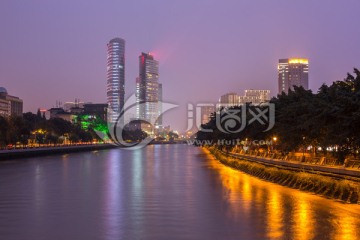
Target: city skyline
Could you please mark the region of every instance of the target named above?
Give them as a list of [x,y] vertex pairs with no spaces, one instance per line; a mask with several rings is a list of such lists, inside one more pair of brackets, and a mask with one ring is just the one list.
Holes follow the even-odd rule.
[[360,33],[358,15],[360,0],[304,0],[300,1],[278,0],[177,0],[105,0],[1,0],[0,5],[0,175],[0,236],[5,240],[72,239],[80,240],[97,239],[115,240],[122,239],[174,240],[191,239],[221,240],[240,239],[258,240],[269,239],[360,239]]
[[[192,4],[192,9],[188,8],[188,2],[169,3],[165,1],[152,4],[145,2],[118,3],[114,2],[98,3],[90,1],[51,3],[46,1],[32,2],[0,2],[0,17],[2,29],[0,65],[0,85],[13,94],[24,100],[24,111],[36,111],[38,107],[51,108],[58,99],[64,102],[78,98],[85,102],[106,102],[106,70],[104,66],[106,59],[106,44],[110,39],[119,36],[127,40],[125,88],[126,98],[136,90],[134,80],[138,73],[137,57],[139,52],[151,52],[160,63],[161,75],[166,82],[164,86],[164,101],[179,104],[180,107],[165,114],[164,123],[169,124],[175,129],[184,130],[186,123],[186,102],[214,102],[223,94],[230,91],[241,92],[246,89],[269,89],[274,96],[277,92],[277,60],[284,58],[303,57],[308,58],[311,63],[309,88],[316,92],[321,84],[343,79],[346,72],[351,72],[353,67],[358,67],[360,50],[357,46],[360,33],[356,26],[356,9],[360,4],[356,1],[341,2],[307,1],[299,3],[288,3],[283,0],[281,10],[272,2],[248,1],[223,4],[213,1],[200,1]],[[23,60],[18,64],[18,55]],[[246,14],[254,11],[258,14]],[[86,3],[87,11],[83,11]]]

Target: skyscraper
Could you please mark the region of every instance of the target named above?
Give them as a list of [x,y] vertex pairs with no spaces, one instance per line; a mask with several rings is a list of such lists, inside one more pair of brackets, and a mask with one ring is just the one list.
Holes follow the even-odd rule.
[[137,86],[137,103],[139,103],[137,112],[138,114],[138,118],[146,121],[150,123],[155,123],[159,115],[159,108],[158,104],[159,98],[159,88],[158,77],[159,79],[158,63],[150,53],[142,53],[139,57],[139,76],[137,79],[136,88]]
[[108,114],[108,121],[115,123],[124,105],[125,87],[125,40],[118,38],[113,38],[107,45],[107,101],[109,110],[113,113]]
[[279,95],[283,92],[287,94],[289,89],[293,90],[293,86],[301,86],[308,91],[308,77],[309,63],[308,59],[291,58],[289,59],[280,59],[278,65],[278,85]]

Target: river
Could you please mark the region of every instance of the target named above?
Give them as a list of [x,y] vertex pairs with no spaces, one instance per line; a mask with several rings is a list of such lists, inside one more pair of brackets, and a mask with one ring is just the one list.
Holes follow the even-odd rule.
[[346,204],[260,180],[232,169],[221,164],[198,148],[185,145],[151,145],[143,149],[132,151],[115,149],[41,157],[0,162],[0,239],[9,240],[95,240],[142,239],[159,240],[194,239],[198,240],[227,239],[360,239],[360,206]]

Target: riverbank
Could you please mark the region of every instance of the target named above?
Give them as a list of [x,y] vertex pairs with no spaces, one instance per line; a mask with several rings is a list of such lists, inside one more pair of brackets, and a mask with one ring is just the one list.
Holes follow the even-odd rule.
[[213,147],[203,148],[203,149],[213,156],[223,164],[246,173],[256,177],[288,187],[317,194],[328,198],[340,200],[347,203],[360,204],[360,183],[345,179],[337,179],[312,173],[299,171],[286,170],[275,167],[270,167],[260,163],[251,162],[246,160],[235,159],[230,156],[226,156],[222,153]]
[[100,150],[113,148],[117,147],[117,146],[110,144],[92,144],[90,145],[81,145],[71,146],[51,147],[41,148],[25,149],[21,149],[5,150],[0,152],[0,161],[8,160],[13,159],[25,158],[41,156],[57,154],[64,154],[77,152],[88,151]]

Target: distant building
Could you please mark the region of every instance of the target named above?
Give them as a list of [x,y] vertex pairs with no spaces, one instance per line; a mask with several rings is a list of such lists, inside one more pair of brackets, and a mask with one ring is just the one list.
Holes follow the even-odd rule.
[[[157,124],[162,124],[162,119],[158,120],[160,108],[159,103],[159,98],[162,98],[162,85],[160,85],[160,92],[159,89],[159,64],[150,53],[142,53],[139,57],[139,76],[136,80],[136,101],[138,105],[136,110],[137,118],[145,121],[151,123],[155,123],[157,120]],[[152,129],[149,131],[147,127],[146,131],[149,134],[153,134],[153,128],[156,126],[152,126]]]
[[84,112],[84,108],[82,107],[72,107],[69,112],[72,114],[82,114]]
[[52,108],[48,110],[50,114],[50,119],[56,118],[60,118],[64,120],[68,121],[72,123],[74,123],[77,115],[69,112],[64,111],[64,109],[62,108]]
[[220,107],[230,107],[239,105],[239,95],[238,97],[237,93],[232,92],[221,96],[219,102]]
[[9,101],[5,100],[0,98],[0,116],[9,116],[10,114],[10,105]]
[[214,105],[210,105],[210,104],[206,106],[201,106],[201,113],[200,113],[201,124],[205,124],[209,122],[210,120],[211,114],[213,114],[216,110]]
[[291,59],[280,59],[278,65],[278,93],[280,94],[283,92],[287,94],[289,89],[293,90],[293,86],[301,86],[308,91],[309,85],[308,80],[309,63],[308,59],[289,58]]
[[63,108],[52,108],[47,111],[50,113],[50,119],[52,118],[56,118],[58,114],[65,113],[66,113]]
[[71,111],[72,108],[83,108],[85,103],[80,101],[81,100],[75,99],[75,102],[65,102],[63,106],[63,109],[68,112]]
[[239,104],[251,103],[255,105],[266,102],[269,102],[270,100],[270,90],[256,90],[250,89],[252,90],[245,90],[245,95],[239,97]]
[[18,97],[8,95],[6,98],[10,103],[10,115],[18,116],[22,116],[23,112],[23,101]]
[[125,40],[118,38],[113,38],[107,45],[107,100],[108,106],[112,113],[108,115],[108,121],[115,123],[120,113],[124,106],[125,88]]
[[6,89],[2,87],[0,87],[0,114],[6,116],[22,116],[23,112],[23,100],[22,100],[18,97],[13,96],[9,95]]
[[84,103],[83,113],[85,114],[98,116],[105,121],[106,121],[107,117],[107,112],[108,104],[97,103],[99,104],[86,103],[85,105]]

